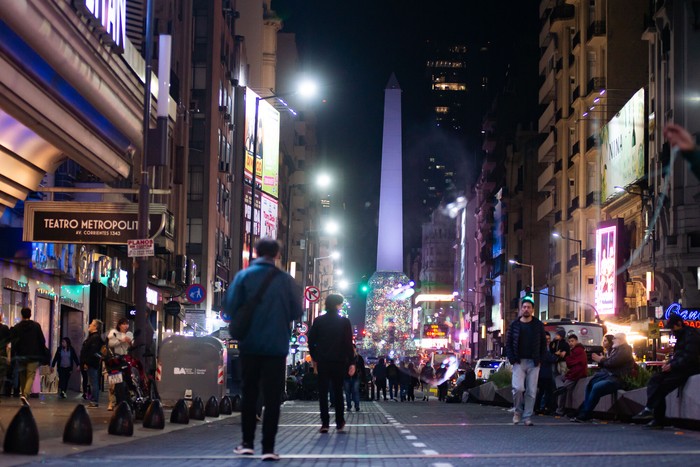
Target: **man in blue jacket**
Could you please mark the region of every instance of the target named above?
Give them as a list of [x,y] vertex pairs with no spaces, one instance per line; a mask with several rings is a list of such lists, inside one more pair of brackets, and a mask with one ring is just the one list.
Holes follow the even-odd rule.
[[254,455],[254,440],[256,425],[256,406],[261,384],[265,407],[262,430],[262,461],[274,461],[279,459],[274,449],[280,414],[281,397],[284,389],[286,362],[292,329],[292,322],[302,317],[301,293],[292,277],[276,268],[275,261],[280,255],[280,244],[274,239],[262,238],[255,245],[257,257],[247,269],[238,272],[227,292],[224,306],[230,317],[234,317],[241,307],[254,297],[270,274],[274,274],[260,301],[254,309],[249,330],[239,341],[239,348],[242,371],[242,442],[233,452],[242,455]]

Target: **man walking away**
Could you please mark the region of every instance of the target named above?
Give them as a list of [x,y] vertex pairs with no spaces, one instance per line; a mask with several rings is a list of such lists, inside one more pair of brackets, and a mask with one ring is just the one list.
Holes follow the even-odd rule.
[[[566,364],[568,369],[566,373],[557,377],[556,382],[558,387],[556,391],[558,401],[557,405],[556,416],[562,416],[565,414],[566,404],[569,395],[579,380],[587,377],[588,373],[587,366],[587,357],[585,349],[582,344],[579,343],[578,338],[575,334],[569,334],[568,341],[570,352],[565,358]],[[559,351],[559,356],[562,357],[563,351]]]
[[393,401],[397,401],[399,384],[399,372],[398,368],[392,359],[388,359],[388,364],[386,368],[386,373],[388,381],[389,389],[389,399]]
[[358,353],[354,344],[353,343],[354,355],[352,364],[355,366],[355,374],[351,376],[347,374],[344,379],[344,386],[347,406],[347,410],[351,411],[352,407],[352,403],[354,403],[356,413],[360,411],[360,390],[361,383],[365,382],[365,365],[363,357]]
[[376,400],[380,400],[380,394],[384,393],[383,394],[383,398],[385,402],[387,399],[387,387],[386,368],[384,358],[379,358],[374,368],[372,373],[375,381],[376,391]]
[[23,403],[28,406],[29,404],[27,399],[31,393],[31,390],[39,363],[44,357],[45,339],[40,325],[31,319],[31,309],[25,306],[21,311],[22,320],[11,329],[10,334],[10,338],[12,345],[12,356],[19,368],[19,378],[20,396]]
[[328,433],[330,421],[328,406],[328,397],[329,385],[333,386],[336,430],[342,433],[345,427],[343,393],[343,380],[345,375],[354,376],[356,368],[353,364],[354,350],[352,340],[352,327],[349,319],[338,315],[344,300],[343,296],[336,294],[329,294],[325,301],[326,314],[322,315],[315,319],[308,335],[309,351],[312,358],[317,365],[318,373],[320,415],[322,424],[319,433]]
[[666,323],[666,327],[671,329],[676,339],[673,354],[670,360],[662,365],[662,371],[654,374],[649,381],[647,387],[647,403],[645,408],[631,420],[636,421],[645,421],[650,420],[646,426],[651,429],[662,429],[665,421],[666,404],[665,400],[667,395],[677,388],[682,387],[690,376],[700,373],[700,333],[695,329],[685,325],[682,317],[672,313]]
[[291,276],[277,269],[274,261],[280,257],[280,247],[276,239],[262,238],[255,245],[257,257],[247,269],[238,272],[226,294],[224,308],[232,318],[255,297],[264,282],[269,281],[265,292],[253,310],[249,330],[239,341],[242,373],[242,443],[234,449],[234,453],[241,455],[253,455],[256,424],[256,409],[261,385],[265,406],[262,428],[262,461],[279,461],[279,456],[274,452],[275,440],[279,422],[281,399],[285,381],[286,361],[292,329],[292,322],[302,317],[301,293]]
[[533,316],[534,306],[534,299],[530,296],[524,296],[521,301],[521,316],[510,324],[507,331],[506,342],[506,356],[513,367],[512,374],[512,388],[515,411],[512,422],[517,425],[522,419],[525,426],[532,426],[532,415],[536,396],[540,362],[546,347],[545,329],[541,321]]

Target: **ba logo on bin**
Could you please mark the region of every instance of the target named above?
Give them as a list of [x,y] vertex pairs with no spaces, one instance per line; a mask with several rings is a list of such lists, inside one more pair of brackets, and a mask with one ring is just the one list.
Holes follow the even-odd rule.
[[191,368],[178,367],[174,367],[174,375],[185,375],[192,374],[193,372]]

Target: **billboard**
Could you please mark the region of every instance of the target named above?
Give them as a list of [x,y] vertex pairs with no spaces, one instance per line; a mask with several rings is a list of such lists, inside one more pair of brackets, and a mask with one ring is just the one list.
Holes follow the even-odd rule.
[[251,242],[251,226],[250,224],[253,211],[251,207],[252,193],[251,186],[245,184],[243,188],[244,194],[244,210],[243,235],[244,241],[242,247],[242,267],[246,269],[249,264],[251,255],[250,254],[249,245],[254,245],[257,238],[260,238],[260,214],[261,198],[260,191],[255,191],[255,205],[253,227],[253,238]]
[[252,90],[246,89],[245,143],[245,179],[247,183],[252,183],[253,162],[253,152],[255,148],[256,156],[256,188],[276,198],[279,196],[279,152],[280,130],[280,113],[266,100],[259,100],[258,111],[257,146],[254,148],[255,130],[255,114],[256,102],[259,96]]
[[644,89],[640,89],[632,97],[601,131],[601,200],[605,201],[615,194],[615,186],[627,186],[644,177],[645,173],[645,104]]
[[624,285],[622,277],[618,272],[622,264],[620,235],[622,231],[622,220],[617,220],[602,222],[596,232],[596,251],[595,256],[596,276],[595,302],[598,315],[610,315],[614,314],[623,301],[620,295],[624,292]]
[[261,195],[260,205],[261,213],[262,231],[261,235],[264,237],[277,238],[278,204],[276,199],[264,193]]

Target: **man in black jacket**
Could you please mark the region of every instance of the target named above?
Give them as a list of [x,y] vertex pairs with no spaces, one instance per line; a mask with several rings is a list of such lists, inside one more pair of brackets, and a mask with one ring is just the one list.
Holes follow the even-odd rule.
[[100,370],[101,366],[101,356],[100,352],[101,348],[105,343],[101,335],[103,321],[97,319],[93,319],[88,328],[88,335],[82,345],[80,355],[81,367],[86,370],[91,389],[90,393],[91,395],[89,405],[90,408],[95,408],[99,406],[99,391],[100,393],[99,381],[101,374]]
[[513,367],[512,374],[512,388],[515,411],[512,422],[517,425],[522,419],[526,426],[532,426],[531,416],[533,412],[536,395],[540,364],[547,347],[543,323],[533,315],[534,311],[534,299],[530,296],[524,296],[521,301],[521,316],[510,324],[506,337],[506,356]]
[[40,361],[46,357],[45,352],[45,339],[40,325],[31,319],[31,309],[25,306],[21,311],[22,320],[11,329],[10,334],[10,340],[12,344],[12,356],[19,368],[19,380],[22,403],[29,405],[27,399],[31,393],[31,390]]
[[343,380],[346,374],[353,376],[356,368],[352,363],[354,355],[352,339],[352,327],[349,319],[339,315],[344,299],[340,294],[329,294],[325,301],[326,314],[315,319],[308,335],[309,353],[317,366],[318,374],[319,397],[322,426],[319,432],[327,434],[329,427],[328,397],[329,383],[333,388],[337,432],[342,432],[345,426],[343,396]]
[[671,329],[676,339],[672,358],[662,366],[662,371],[653,375],[647,384],[647,403],[645,408],[631,420],[640,421],[650,420],[646,427],[653,429],[662,429],[665,421],[666,404],[665,400],[667,395],[677,388],[682,387],[690,376],[700,373],[700,335],[698,331],[685,325],[682,317],[674,313],[670,315],[666,323],[666,327]]

